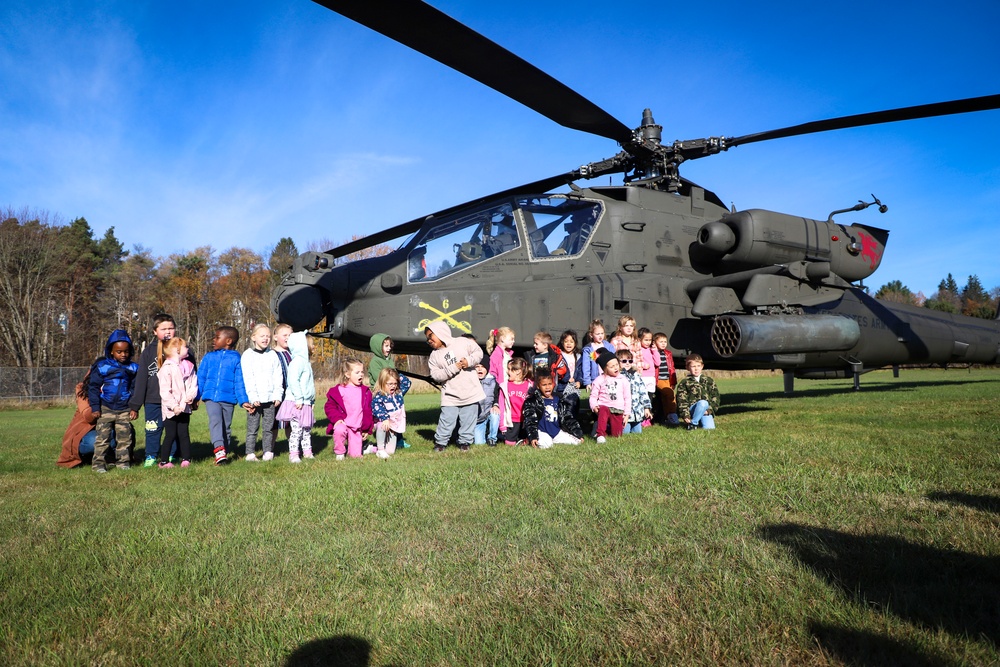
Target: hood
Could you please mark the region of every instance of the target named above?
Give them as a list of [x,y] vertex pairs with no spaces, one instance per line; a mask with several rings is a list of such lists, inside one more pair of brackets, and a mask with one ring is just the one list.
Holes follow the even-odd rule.
[[443,322],[439,321],[436,321],[426,325],[438,338],[444,345],[446,347],[451,346],[453,342],[453,337],[452,332],[449,326]]
[[104,349],[106,359],[112,359],[111,349],[114,344],[120,342],[126,342],[129,346],[129,357],[133,356],[134,352],[134,347],[128,334],[125,330],[117,329],[110,334]]
[[383,359],[388,358],[382,352],[382,347],[385,340],[390,337],[386,334],[378,333],[371,337],[370,342],[370,351],[376,356]]
[[303,359],[308,360],[308,348],[305,330],[300,332],[295,332],[290,335],[288,341],[288,346],[290,354],[294,358],[298,357]]

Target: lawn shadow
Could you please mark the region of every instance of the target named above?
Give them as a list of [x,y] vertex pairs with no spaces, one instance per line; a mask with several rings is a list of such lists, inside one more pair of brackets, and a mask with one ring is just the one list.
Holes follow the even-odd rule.
[[875,667],[885,665],[906,665],[910,667],[950,667],[957,664],[943,657],[926,655],[914,646],[900,641],[868,632],[812,622],[809,625],[809,632],[823,651],[846,665],[854,667]]
[[310,641],[297,647],[288,657],[284,663],[285,667],[369,667],[371,645],[366,639],[349,635],[340,635],[332,637]]
[[1000,638],[1000,557],[978,555],[916,544],[899,538],[879,535],[854,535],[838,531],[794,524],[781,524],[761,527],[757,536],[784,548],[849,599],[860,605],[897,616],[909,622],[930,629],[940,628],[958,637],[980,637],[998,645]]
[[933,492],[926,495],[927,500],[939,502],[945,502],[964,505],[972,509],[990,512],[996,514],[1000,514],[1000,497],[989,495],[983,495],[971,494],[960,492]]

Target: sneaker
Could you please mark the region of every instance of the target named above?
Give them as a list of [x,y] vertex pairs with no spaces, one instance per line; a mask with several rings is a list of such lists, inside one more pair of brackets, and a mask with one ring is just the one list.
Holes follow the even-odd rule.
[[496,439],[488,439],[486,444],[490,447],[496,447],[497,443]]
[[107,469],[103,467],[99,468],[95,468],[94,471],[95,473],[102,474],[107,473]]
[[459,445],[459,450],[463,452],[467,452],[470,451],[470,446],[468,445]]
[[696,430],[698,426],[693,423],[687,423],[686,426],[686,430],[689,431]]
[[337,454],[335,458],[335,460],[340,461],[344,460],[345,456],[344,454]]
[[372,445],[370,444],[364,448],[363,453],[364,455],[376,453],[378,450],[376,445]]
[[606,442],[606,437],[604,436],[597,436],[596,440],[597,444],[605,444]]
[[189,467],[191,463],[189,459],[185,459],[181,461],[180,466],[180,467],[184,468]]
[[446,446],[440,445],[435,445],[433,449],[434,452],[444,452],[446,448]]
[[263,455],[262,460],[266,462],[271,460],[275,457],[274,456],[273,452],[265,452]]
[[376,456],[381,459],[386,459],[390,458],[390,454],[384,450],[380,450],[376,452]]
[[131,466],[130,464],[120,464],[117,466],[119,470],[125,471],[130,470]]
[[143,468],[150,468],[156,466],[157,460],[153,457],[146,457],[143,464]]
[[525,446],[526,442],[525,440],[521,439],[519,439],[515,444],[515,446]]
[[221,466],[228,465],[230,462],[228,458],[223,457],[223,458],[216,459],[215,464],[217,466]]
[[302,457],[304,459],[314,459],[315,457],[311,450],[308,450],[303,452]]
[[244,460],[249,462],[253,462],[258,461],[258,460],[254,453],[249,453],[251,454],[247,454]]
[[174,464],[168,461],[169,462],[162,462],[157,465],[161,469],[173,468]]
[[399,446],[404,449],[408,449],[412,446],[410,444],[401,439],[400,441],[400,445]]
[[298,456],[291,456],[290,454],[289,459],[289,463],[293,464],[297,464],[301,463],[301,458]]

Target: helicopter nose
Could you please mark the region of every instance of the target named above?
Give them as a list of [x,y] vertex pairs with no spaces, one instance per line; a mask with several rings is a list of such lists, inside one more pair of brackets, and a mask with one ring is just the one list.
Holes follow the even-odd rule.
[[296,331],[309,330],[324,319],[326,314],[320,289],[312,285],[300,284],[280,285],[275,291],[273,296],[272,309],[278,321],[289,325]]

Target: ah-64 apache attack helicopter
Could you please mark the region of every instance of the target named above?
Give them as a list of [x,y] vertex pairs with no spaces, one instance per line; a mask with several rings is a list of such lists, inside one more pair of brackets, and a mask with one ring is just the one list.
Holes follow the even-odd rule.
[[[273,295],[274,315],[298,329],[311,328],[326,318],[326,334],[355,349],[367,350],[371,334],[389,332],[401,353],[427,353],[424,328],[435,319],[481,339],[501,322],[526,337],[538,330],[577,328],[598,317],[611,324],[627,312],[645,327],[666,332],[675,356],[697,351],[716,369],[784,369],[788,392],[793,377],[816,378],[855,377],[867,370],[900,364],[996,363],[1000,354],[1000,323],[876,300],[856,285],[879,268],[889,233],[882,228],[834,220],[838,214],[884,206],[875,198],[817,220],[759,209],[729,210],[715,193],[679,176],[680,164],[754,142],[862,126],[1000,108],[1000,94],[823,120],[739,137],[720,137],[663,143],[660,130],[648,108],[634,130],[535,67],[425,3],[412,0],[390,3],[316,0],[320,4],[463,73],[567,127],[615,140],[623,150],[614,156],[565,173],[497,193],[417,219],[328,251],[302,253]],[[408,240],[390,254],[337,265],[347,255],[409,235]],[[616,173],[625,175],[621,186],[579,187],[575,181]],[[568,194],[545,194],[568,184]]]

